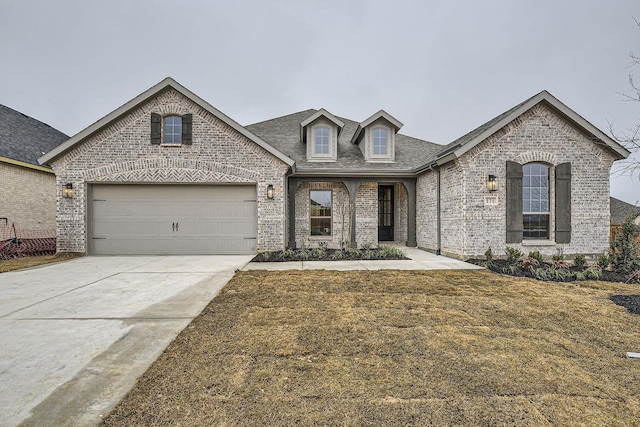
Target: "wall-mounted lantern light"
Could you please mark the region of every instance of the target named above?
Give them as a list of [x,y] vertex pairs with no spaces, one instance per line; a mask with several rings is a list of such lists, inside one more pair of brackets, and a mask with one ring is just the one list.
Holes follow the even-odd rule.
[[274,188],[272,184],[269,184],[267,187],[267,198],[271,200],[272,199],[274,198]]
[[487,183],[487,187],[490,192],[494,192],[497,191],[497,179],[495,175],[488,175]]
[[72,198],[73,196],[73,187],[72,183],[68,183],[63,186],[63,197],[66,198]]

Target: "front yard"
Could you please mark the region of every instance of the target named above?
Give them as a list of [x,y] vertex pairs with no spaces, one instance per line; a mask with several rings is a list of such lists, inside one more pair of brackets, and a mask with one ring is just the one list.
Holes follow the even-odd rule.
[[389,271],[365,272],[301,271],[275,272],[238,272],[221,293],[173,342],[105,421],[104,425],[260,426],[332,425],[637,425],[640,415],[640,360],[626,358],[626,352],[640,352],[640,318],[608,300],[614,294],[640,294],[638,285],[594,281],[559,283],[504,276],[487,271]]

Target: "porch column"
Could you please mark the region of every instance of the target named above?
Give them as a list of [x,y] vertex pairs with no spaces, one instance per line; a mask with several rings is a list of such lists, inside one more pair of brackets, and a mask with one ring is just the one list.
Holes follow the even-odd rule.
[[289,218],[289,241],[287,247],[289,249],[296,249],[296,239],[295,241],[296,233],[295,227],[296,217],[296,193],[299,186],[302,180],[295,178],[289,178],[288,193],[288,202],[289,210],[288,208]]
[[409,247],[417,247],[416,234],[416,180],[407,180],[402,182],[407,190],[408,215],[407,222],[408,220],[407,231],[407,241],[406,245]]
[[356,194],[359,187],[362,181],[356,180],[345,180],[343,182],[347,189],[349,194],[350,218],[350,248],[357,248],[356,235]]

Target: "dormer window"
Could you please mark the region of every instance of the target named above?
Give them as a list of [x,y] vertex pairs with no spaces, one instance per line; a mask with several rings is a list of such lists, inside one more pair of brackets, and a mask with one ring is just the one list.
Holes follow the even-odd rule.
[[314,150],[315,154],[329,154],[330,131],[329,127],[323,126],[319,126],[314,129]]
[[379,155],[386,156],[388,151],[388,133],[386,128],[373,128],[373,155]]
[[358,145],[363,155],[364,159],[368,162],[390,163],[395,161],[395,136],[400,128],[404,125],[384,111],[382,109],[359,124],[351,140],[351,143]]
[[335,162],[337,159],[337,151],[338,137],[345,124],[326,110],[321,109],[300,123],[300,139],[303,144],[306,144],[307,160],[313,162]]

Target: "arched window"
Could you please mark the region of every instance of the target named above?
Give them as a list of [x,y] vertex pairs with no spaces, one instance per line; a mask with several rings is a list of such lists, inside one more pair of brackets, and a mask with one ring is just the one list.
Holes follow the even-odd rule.
[[329,154],[329,141],[330,129],[325,126],[319,126],[315,128],[314,138],[315,146],[315,154]]
[[549,231],[550,219],[550,190],[549,166],[541,163],[530,163],[523,165],[523,180],[522,184],[523,198],[523,207],[522,211],[523,217],[523,239],[549,239],[550,235]]

